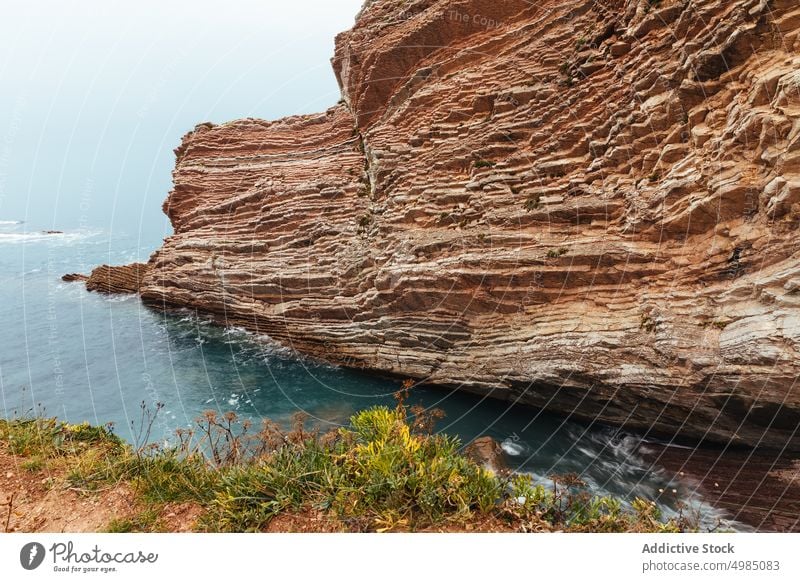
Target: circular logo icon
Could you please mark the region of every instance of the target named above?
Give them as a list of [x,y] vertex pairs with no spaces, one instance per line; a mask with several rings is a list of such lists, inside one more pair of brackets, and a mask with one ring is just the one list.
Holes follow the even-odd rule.
[[27,570],[34,570],[42,564],[46,554],[44,546],[37,542],[31,542],[24,545],[20,552],[20,562],[23,568]]

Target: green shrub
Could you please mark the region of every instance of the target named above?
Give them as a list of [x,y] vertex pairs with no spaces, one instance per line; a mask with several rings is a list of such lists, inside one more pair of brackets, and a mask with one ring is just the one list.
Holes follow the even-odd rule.
[[119,451],[124,447],[123,442],[114,434],[110,425],[95,427],[86,423],[71,425],[52,418],[37,418],[12,419],[11,421],[0,420],[0,441],[6,442],[11,453],[26,457],[39,456],[42,460],[75,454],[90,448],[105,448],[112,452]]
[[[402,392],[395,408],[377,406],[353,415],[348,426],[322,435],[306,429],[304,417],[298,416],[289,432],[267,419],[255,434],[249,421],[240,421],[233,412],[220,416],[210,412],[197,419],[194,429],[178,432],[178,443],[171,447],[149,445],[137,448],[122,443],[107,427],[98,429],[83,425],[71,426],[49,419],[0,421],[0,440],[18,455],[30,457],[29,464],[56,463],[64,469],[64,484],[84,491],[126,482],[134,492],[141,511],[136,516],[108,524],[109,532],[155,531],[164,504],[191,502],[203,509],[197,527],[207,531],[261,531],[281,512],[318,510],[335,519],[349,531],[415,530],[445,526],[464,527],[473,520],[493,518],[513,532],[558,529],[573,531],[673,531],[687,528],[686,523],[663,522],[656,506],[640,499],[627,511],[617,499],[589,495],[584,484],[575,476],[552,477],[553,487],[535,484],[529,475],[495,474],[461,453],[462,443],[455,437],[432,433],[435,421],[444,413],[405,406]],[[148,416],[151,426],[156,416]]]
[[43,469],[45,465],[44,460],[40,457],[36,456],[24,461],[20,464],[21,468],[27,471],[32,472],[37,472]]
[[473,511],[490,511],[502,494],[502,484],[494,476],[459,453],[460,441],[441,435],[414,435],[402,405],[395,409],[377,407],[361,412],[352,417],[350,426],[328,435],[324,439],[310,439],[300,444],[281,447],[265,461],[225,472],[213,504],[212,514],[206,523],[214,523],[220,530],[247,531],[260,529],[276,514],[289,508],[298,509],[310,503],[320,509],[330,510],[344,520],[361,524],[364,529],[388,530],[397,527],[411,528],[433,524],[450,516],[468,516]]

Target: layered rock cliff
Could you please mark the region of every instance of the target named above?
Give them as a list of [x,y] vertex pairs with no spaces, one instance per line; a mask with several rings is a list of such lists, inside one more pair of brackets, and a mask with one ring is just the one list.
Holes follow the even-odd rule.
[[795,0],[543,0],[534,3],[514,0],[375,0],[366,4],[353,29],[338,37],[333,66],[342,87],[343,102],[324,113],[269,122],[251,119],[194,128],[176,151],[175,185],[164,206],[176,231],[153,256],[141,287],[142,297],[152,305],[192,307],[266,334],[302,352],[337,363],[525,403],[586,419],[699,440],[800,449],[800,98],[800,8]]

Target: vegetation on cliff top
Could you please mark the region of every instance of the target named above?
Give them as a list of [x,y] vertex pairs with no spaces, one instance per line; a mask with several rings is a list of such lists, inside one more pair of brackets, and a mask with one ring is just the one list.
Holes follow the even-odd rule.
[[[557,477],[552,487],[535,484],[529,475],[492,472],[462,452],[458,438],[432,433],[433,424],[440,413],[406,407],[401,396],[395,408],[375,407],[352,416],[349,426],[323,434],[306,428],[305,418],[298,417],[288,432],[269,420],[257,430],[231,413],[220,416],[210,411],[198,420],[194,429],[178,432],[175,445],[130,446],[117,437],[109,427],[65,424],[54,419],[34,418],[0,421],[0,442],[11,454],[26,458],[22,466],[29,471],[44,471],[61,476],[49,486],[76,490],[86,494],[125,483],[133,491],[139,512],[132,518],[110,523],[109,531],[158,531],[160,510],[168,503],[193,503],[201,509],[195,528],[201,531],[263,531],[278,516],[313,512],[342,531],[416,531],[423,530],[566,531],[641,532],[680,531],[688,527],[681,521],[663,521],[655,504],[638,498],[628,510],[617,499],[590,496],[576,476]],[[147,437],[155,415],[143,409],[142,434]]]

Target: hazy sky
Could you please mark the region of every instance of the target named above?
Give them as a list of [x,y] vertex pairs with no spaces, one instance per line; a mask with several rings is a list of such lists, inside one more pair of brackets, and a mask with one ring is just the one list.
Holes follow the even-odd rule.
[[183,2],[159,0],[3,0],[0,27],[0,220],[26,220],[31,228],[71,229],[81,226],[149,235],[164,233],[167,225],[159,207],[170,187],[175,148],[183,134],[202,121],[222,122],[243,117],[279,118],[286,115],[323,110],[337,101],[340,95],[330,65],[335,34],[350,27],[363,0],[195,0]]

